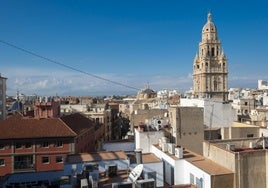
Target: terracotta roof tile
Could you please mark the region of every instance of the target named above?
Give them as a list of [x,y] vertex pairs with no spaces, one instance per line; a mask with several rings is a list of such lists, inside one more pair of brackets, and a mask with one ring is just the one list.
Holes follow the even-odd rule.
[[89,129],[94,129],[94,124],[96,123],[90,119],[86,117],[81,114],[77,113],[69,115],[68,115],[61,117],[61,120],[74,131],[78,135]]
[[58,118],[37,119],[29,118],[23,118],[20,114],[16,114],[3,121],[0,122],[0,139],[11,139],[28,138],[61,137],[75,137],[76,133],[71,130],[65,123]]

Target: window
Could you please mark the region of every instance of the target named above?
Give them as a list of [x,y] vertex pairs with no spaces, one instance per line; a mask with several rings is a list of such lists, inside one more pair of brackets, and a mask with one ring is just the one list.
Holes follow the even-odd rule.
[[20,170],[25,169],[23,170],[28,169],[32,169],[34,168],[33,161],[33,155],[20,155],[18,156],[14,156],[14,170]]
[[245,106],[249,105],[248,104],[248,102],[245,102]]
[[194,181],[194,175],[190,173],[190,184],[194,185],[195,184]]
[[63,161],[63,157],[61,156],[56,156],[56,163],[62,163]]
[[215,55],[215,48],[213,46],[211,51],[212,53],[211,54],[213,58]]
[[202,178],[198,179],[200,178],[196,178],[196,187],[198,188],[202,188]]
[[44,164],[48,164],[49,162],[49,157],[42,157],[42,163]]
[[254,134],[247,134],[247,137],[250,138],[250,137],[254,137]]
[[0,150],[4,150],[5,149],[5,145],[4,144],[0,144]]
[[62,141],[58,141],[57,143],[56,141],[56,147],[63,147],[63,142]]
[[5,166],[5,160],[4,159],[0,159],[0,166]]
[[43,142],[42,145],[42,147],[47,147],[45,148],[49,147],[49,146],[48,142]]
[[32,146],[30,142],[26,142],[28,143],[25,143],[25,148],[27,148],[27,149],[32,147]]
[[15,148],[17,149],[21,149],[22,147],[21,143],[16,143]]

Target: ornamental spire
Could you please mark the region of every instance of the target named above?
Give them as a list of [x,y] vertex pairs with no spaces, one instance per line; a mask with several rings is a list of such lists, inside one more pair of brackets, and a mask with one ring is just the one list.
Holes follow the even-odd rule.
[[212,20],[212,15],[209,11],[207,18],[207,22],[211,22]]

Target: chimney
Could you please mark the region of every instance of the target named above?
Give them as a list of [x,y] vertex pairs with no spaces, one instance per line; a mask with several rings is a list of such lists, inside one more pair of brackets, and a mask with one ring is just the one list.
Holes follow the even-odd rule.
[[136,157],[136,161],[137,165],[144,163],[142,161],[142,149],[136,149],[135,151]]

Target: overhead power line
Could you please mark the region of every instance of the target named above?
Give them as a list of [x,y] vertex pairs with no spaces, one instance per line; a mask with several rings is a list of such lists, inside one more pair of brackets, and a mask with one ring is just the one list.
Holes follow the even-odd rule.
[[125,87],[130,89],[139,90],[139,89],[125,84],[108,79],[101,77],[91,73],[86,72],[77,68],[70,66],[60,62],[46,57],[38,54],[29,50],[26,49],[2,40],[0,40],[1,43],[13,48],[39,58],[47,61],[48,62],[59,65],[60,66],[67,68],[80,73],[96,78],[102,80],[118,85]]

